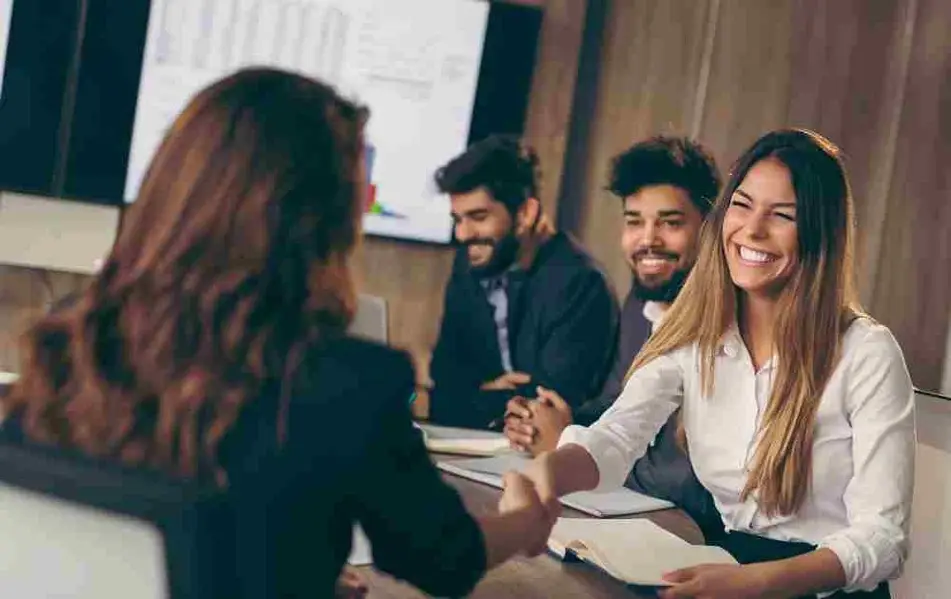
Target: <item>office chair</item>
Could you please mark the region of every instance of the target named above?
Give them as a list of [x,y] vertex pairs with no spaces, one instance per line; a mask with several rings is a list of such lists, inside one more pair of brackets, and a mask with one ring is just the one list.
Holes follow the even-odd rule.
[[0,434],[0,527],[5,542],[0,543],[0,579],[5,595],[13,597],[68,597],[72,599],[114,599],[133,597],[145,599],[208,599],[234,596],[234,560],[227,535],[232,530],[224,494],[215,488],[173,480],[163,475],[94,460],[66,450],[12,441]]
[[388,328],[387,307],[385,298],[360,293],[358,297],[357,311],[349,330],[351,335],[384,344],[388,344]]

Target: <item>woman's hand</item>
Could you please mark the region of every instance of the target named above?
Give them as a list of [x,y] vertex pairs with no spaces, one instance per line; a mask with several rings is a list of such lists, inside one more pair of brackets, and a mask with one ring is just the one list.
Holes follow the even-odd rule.
[[526,476],[514,471],[510,471],[503,476],[503,492],[499,505],[500,514],[518,513],[520,523],[526,526],[524,542],[525,553],[530,556],[535,556],[545,551],[552,526],[560,513],[560,504],[555,512],[546,509],[540,500],[535,488],[532,483]]
[[664,578],[675,585],[658,592],[659,599],[780,599],[793,596],[787,594],[771,592],[768,585],[770,566],[767,562],[762,564],[736,565],[709,564],[682,569],[666,574]]
[[554,468],[552,453],[543,453],[530,462],[525,471],[525,475],[533,485],[543,506],[550,512],[560,512],[560,503],[558,499]]

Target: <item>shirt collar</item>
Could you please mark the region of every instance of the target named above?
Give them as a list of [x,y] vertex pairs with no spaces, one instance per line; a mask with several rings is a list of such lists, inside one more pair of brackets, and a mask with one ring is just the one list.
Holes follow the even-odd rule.
[[655,330],[666,313],[668,309],[668,305],[655,301],[646,301],[643,306],[642,313],[644,317],[651,325],[651,329]]
[[[748,351],[740,334],[737,323],[734,322],[726,331],[721,338],[718,345],[718,354],[731,358],[735,358],[742,355],[745,351],[748,355]],[[760,369],[760,371],[766,371],[776,368],[778,361],[775,354]]]
[[523,271],[516,262],[515,262],[504,271],[491,277],[477,279],[479,283],[486,292],[491,292],[500,289],[506,289],[510,281],[513,277],[519,277]]

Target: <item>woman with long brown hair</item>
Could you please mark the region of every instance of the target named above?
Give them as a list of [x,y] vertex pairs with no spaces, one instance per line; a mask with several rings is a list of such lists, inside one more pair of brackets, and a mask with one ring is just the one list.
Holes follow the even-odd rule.
[[358,238],[365,174],[362,135],[366,112],[316,81],[271,69],[250,69],[231,76],[198,93],[174,123],[152,161],[137,201],[129,208],[118,239],[100,274],[73,304],[40,320],[25,336],[21,378],[2,404],[8,416],[4,434],[20,433],[24,442],[50,444],[191,479],[206,478],[226,488],[234,504],[238,585],[248,597],[329,596],[348,553],[353,523],[360,522],[372,542],[376,566],[436,594],[464,594],[488,568],[518,552],[541,552],[552,522],[526,478],[509,474],[499,516],[474,520],[431,465],[406,403],[415,385],[410,361],[404,353],[345,336],[356,298],[347,262]]
[[861,312],[852,286],[853,204],[839,149],[821,135],[805,130],[781,130],[764,135],[738,161],[702,233],[698,262],[665,319],[635,360],[624,389],[615,404],[591,428],[570,427],[562,434],[558,449],[535,460],[531,474],[544,501],[581,489],[620,487],[631,466],[675,408],[682,406],[682,431],[697,477],[712,494],[728,533],[721,543],[744,566],[699,566],[668,574],[672,586],[660,594],[666,598],[744,599],[801,597],[843,589],[849,598],[889,596],[886,580],[896,577],[907,554],[915,447],[913,390],[900,348],[888,330]]

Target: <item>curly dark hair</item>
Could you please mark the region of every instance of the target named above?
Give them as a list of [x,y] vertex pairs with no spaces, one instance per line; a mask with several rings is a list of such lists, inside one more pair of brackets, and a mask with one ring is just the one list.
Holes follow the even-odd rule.
[[636,144],[614,158],[609,183],[607,189],[622,199],[634,194],[646,186],[667,184],[684,189],[701,214],[705,216],[713,206],[721,185],[721,178],[712,155],[699,143],[688,138],[657,136]]
[[273,69],[246,69],[219,81],[197,95],[174,122],[153,159],[136,202],[128,209],[117,241],[99,275],[73,305],[42,318],[24,335],[21,378],[2,403],[31,439],[156,468],[179,476],[224,475],[217,461],[217,446],[249,402],[265,397],[264,388],[279,389],[273,408],[278,417],[275,433],[282,441],[289,384],[306,347],[344,333],[355,309],[355,294],[345,261],[358,237],[360,167],[366,111],[340,98],[330,87],[300,76]]
[[485,188],[495,200],[504,204],[513,215],[526,200],[538,195],[539,162],[535,151],[515,137],[506,135],[492,135],[472,145],[464,152],[437,170],[434,178],[437,187],[441,193],[453,194],[468,193],[480,187]]

